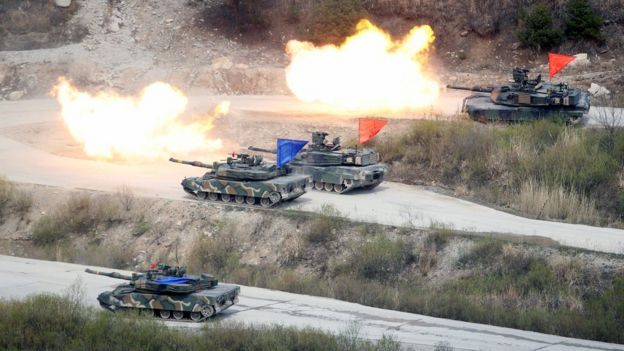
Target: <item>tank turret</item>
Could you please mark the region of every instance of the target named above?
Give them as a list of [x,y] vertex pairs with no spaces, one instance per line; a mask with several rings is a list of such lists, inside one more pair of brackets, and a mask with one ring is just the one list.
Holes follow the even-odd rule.
[[[314,131],[311,136],[313,140],[303,149],[299,153],[289,165],[289,169],[292,173],[309,175],[316,190],[331,191],[343,193],[359,188],[374,188],[382,182],[387,169],[385,165],[379,163],[379,154],[371,149],[363,149],[343,148],[339,137],[334,138],[330,144],[326,140],[328,133],[321,131]],[[275,154],[275,150],[249,146],[250,150]]]
[[237,285],[221,284],[211,274],[187,275],[185,267],[172,267],[164,264],[160,264],[156,267],[143,272],[126,275],[115,272],[102,272],[89,269],[84,270],[88,273],[129,281],[116,287],[114,290],[101,293],[97,298],[101,306],[112,311],[132,309],[137,310],[149,310],[155,315],[165,319],[172,317],[177,320],[188,319],[198,322],[202,321],[237,303],[240,289]]
[[570,123],[576,122],[582,119],[583,115],[589,111],[591,100],[590,94],[585,90],[574,88],[562,83],[556,84],[542,81],[541,74],[533,79],[529,79],[529,70],[522,68],[514,68],[512,72],[512,82],[491,87],[482,87],[478,86],[470,87],[447,85],[451,89],[472,91],[476,93],[465,98],[462,107],[462,111],[467,113],[473,119],[481,122],[496,121],[516,122],[550,118],[563,120]]
[[[264,207],[274,206],[284,201],[290,201],[304,194],[309,178],[301,175],[289,174],[288,167],[278,168],[274,163],[266,163],[261,155],[238,154],[228,158],[224,161],[214,162],[212,166],[204,168],[210,168],[210,172],[205,173],[203,177],[187,177],[182,182],[183,190],[201,199],[224,202],[235,202],[239,204],[254,205],[259,204]],[[198,161],[181,161],[171,157],[170,161],[199,167],[208,165]]]

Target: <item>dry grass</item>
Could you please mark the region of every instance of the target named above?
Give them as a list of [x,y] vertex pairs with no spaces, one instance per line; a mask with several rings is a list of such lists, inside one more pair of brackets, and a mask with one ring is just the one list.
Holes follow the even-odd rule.
[[523,183],[512,205],[521,212],[540,219],[544,219],[565,220],[569,222],[576,223],[599,224],[600,215],[596,208],[595,201],[586,198],[573,191],[567,191],[561,186],[555,189],[550,188],[533,180],[529,180]]
[[110,196],[101,196],[96,199],[92,195],[84,193],[73,194],[63,203],[49,214],[43,216],[33,225],[32,232],[32,238],[36,245],[44,245],[51,244],[57,241],[65,238],[70,234],[88,235],[96,232],[99,227],[106,229],[122,221],[121,210],[120,204]]

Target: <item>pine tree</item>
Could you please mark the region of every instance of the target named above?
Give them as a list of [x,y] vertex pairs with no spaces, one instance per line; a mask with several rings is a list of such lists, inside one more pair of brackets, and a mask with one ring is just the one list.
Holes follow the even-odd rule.
[[565,33],[568,38],[575,39],[588,39],[602,42],[605,39],[600,30],[603,24],[603,19],[593,11],[588,0],[568,0],[567,5],[567,17],[565,23]]

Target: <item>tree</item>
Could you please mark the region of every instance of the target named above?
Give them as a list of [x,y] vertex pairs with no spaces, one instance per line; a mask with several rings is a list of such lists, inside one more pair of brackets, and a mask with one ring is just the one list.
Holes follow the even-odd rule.
[[601,28],[603,25],[603,19],[593,11],[588,0],[568,0],[567,5],[567,16],[565,22],[565,33],[568,38],[575,39],[586,39],[595,40],[600,42],[604,41],[604,37],[601,32]]
[[366,17],[367,13],[362,4],[361,0],[323,0],[313,9],[310,22],[311,28],[312,40],[318,43],[338,43],[348,36],[353,33],[356,25],[359,20]]
[[618,132],[624,128],[624,97],[619,97],[615,95],[608,95],[597,98],[597,103],[599,106],[594,107],[596,112],[594,117],[597,123],[604,128],[607,133],[607,149],[611,152],[615,147],[618,136]]
[[553,24],[552,16],[550,7],[543,3],[535,6],[531,9],[529,13],[525,13],[521,14],[524,24],[524,29],[518,33],[518,37],[525,46],[538,50],[547,50],[559,44],[562,39],[562,35],[561,31],[555,28]]

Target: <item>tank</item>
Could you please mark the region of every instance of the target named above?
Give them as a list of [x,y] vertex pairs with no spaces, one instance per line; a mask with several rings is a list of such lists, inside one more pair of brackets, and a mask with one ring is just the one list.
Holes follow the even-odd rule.
[[101,293],[97,298],[101,306],[111,311],[132,310],[139,310],[148,311],[163,319],[186,320],[201,322],[219,313],[237,303],[240,287],[228,284],[219,284],[217,279],[208,274],[194,275],[186,275],[185,267],[173,267],[160,263],[157,268],[148,270],[144,272],[125,275],[115,272],[101,272],[89,269],[84,270],[88,273],[129,281],[127,283],[118,285],[114,290]]
[[[382,183],[387,170],[386,165],[379,163],[379,153],[369,149],[342,149],[340,138],[336,138],[330,143],[325,142],[328,133],[320,131],[312,132],[312,141],[289,164],[289,168],[293,173],[310,176],[314,189],[321,191],[331,191],[342,194],[360,188],[372,189]],[[264,149],[251,146],[251,150],[276,154],[275,150]]]
[[287,201],[292,201],[305,193],[309,177],[298,174],[292,174],[288,170],[288,166],[280,169],[274,164],[264,162],[262,156],[257,155],[240,154],[234,157],[229,157],[223,162],[215,162],[211,165],[197,161],[186,161],[170,158],[171,162],[211,169],[201,177],[186,177],[181,184],[184,190],[188,193],[202,199],[215,202],[236,203],[242,205],[259,205],[263,207],[271,207]]
[[554,84],[542,81],[540,74],[534,79],[529,79],[529,69],[515,68],[512,73],[514,82],[488,87],[475,86],[471,87],[448,85],[448,89],[465,90],[476,92],[464,99],[462,111],[467,113],[471,119],[484,123],[496,121],[511,122],[519,122],[543,119],[558,119],[570,123],[578,123],[589,110],[591,102],[591,96],[588,91],[571,87],[564,83]]

